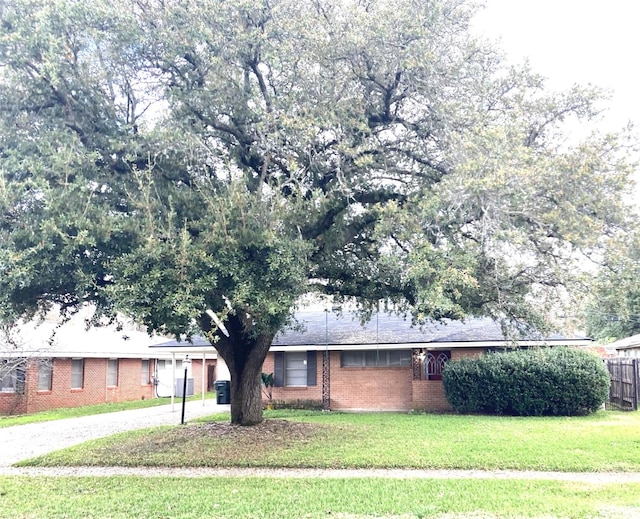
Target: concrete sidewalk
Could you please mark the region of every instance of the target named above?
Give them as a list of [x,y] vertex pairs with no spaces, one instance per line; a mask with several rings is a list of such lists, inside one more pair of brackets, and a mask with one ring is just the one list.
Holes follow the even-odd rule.
[[197,478],[208,477],[251,477],[274,478],[335,478],[339,479],[356,478],[413,479],[479,479],[567,481],[599,485],[606,484],[640,483],[640,473],[579,473],[501,470],[497,471],[471,470],[422,470],[400,469],[297,469],[275,468],[177,468],[155,467],[79,467],[0,467],[0,475],[8,476],[53,477],[104,477],[119,476]]
[[[19,461],[95,439],[126,431],[162,425],[179,424],[181,420],[181,402],[176,400],[173,413],[170,405],[166,405],[146,408],[44,422],[0,428],[0,467],[7,467]],[[229,410],[229,405],[217,405],[213,399],[203,401],[187,402],[185,410],[185,423],[192,419]]]

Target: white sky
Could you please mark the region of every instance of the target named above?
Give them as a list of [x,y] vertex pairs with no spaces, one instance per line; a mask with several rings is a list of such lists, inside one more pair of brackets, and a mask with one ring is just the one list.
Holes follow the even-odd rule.
[[613,95],[605,121],[606,130],[618,129],[631,120],[640,128],[640,65],[638,57],[640,50],[640,0],[484,0],[485,7],[476,17],[476,28],[492,39],[501,38],[500,47],[506,52],[510,60],[519,62],[528,56],[533,70],[548,78],[548,86],[553,89],[560,89],[576,83],[597,85],[611,90]]

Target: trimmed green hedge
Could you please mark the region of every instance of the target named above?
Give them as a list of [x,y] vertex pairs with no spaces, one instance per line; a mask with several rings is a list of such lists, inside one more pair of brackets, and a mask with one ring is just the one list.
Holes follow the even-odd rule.
[[525,416],[551,415],[558,416],[583,415],[596,411],[608,398],[610,382],[609,373],[601,359],[590,353],[572,348],[556,347],[513,351],[502,353],[490,353],[476,359],[465,359],[448,362],[443,373],[443,382],[447,399],[457,412],[466,413],[501,414]]

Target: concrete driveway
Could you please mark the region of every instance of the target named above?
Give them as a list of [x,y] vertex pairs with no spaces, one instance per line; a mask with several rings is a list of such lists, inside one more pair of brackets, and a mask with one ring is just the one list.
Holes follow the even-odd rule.
[[[173,413],[170,405],[166,405],[141,409],[115,412],[96,415],[0,428],[0,467],[6,467],[19,461],[98,438],[126,431],[161,425],[179,424],[181,420],[181,402],[176,401]],[[217,405],[214,400],[205,400],[204,407],[202,401],[187,402],[185,412],[185,423],[192,419],[229,410],[229,405]]]

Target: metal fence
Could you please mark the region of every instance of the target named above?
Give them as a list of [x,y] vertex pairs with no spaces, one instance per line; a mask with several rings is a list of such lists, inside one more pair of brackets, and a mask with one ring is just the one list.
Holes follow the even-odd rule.
[[606,364],[610,374],[611,382],[609,400],[606,406],[613,409],[633,411],[638,410],[638,406],[640,383],[640,359],[632,358],[617,358],[615,359],[606,359]]

